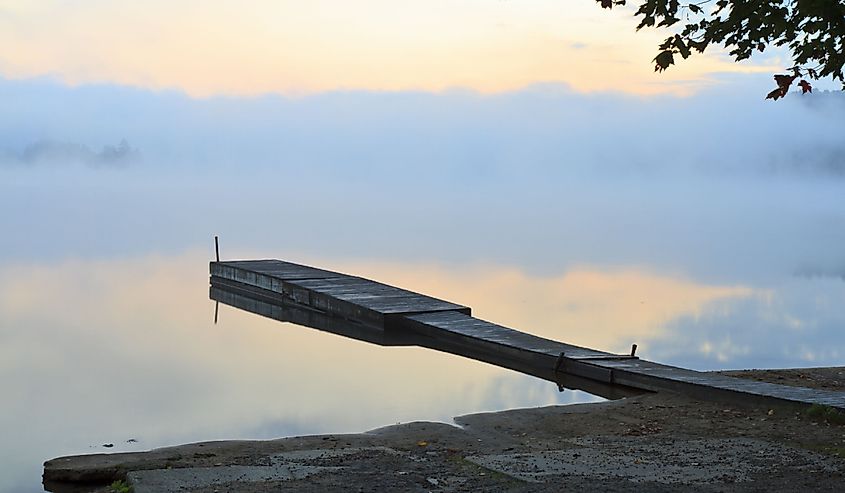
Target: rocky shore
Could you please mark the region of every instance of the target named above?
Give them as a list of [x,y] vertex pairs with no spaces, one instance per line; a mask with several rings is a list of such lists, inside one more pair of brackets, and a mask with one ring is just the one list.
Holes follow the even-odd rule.
[[[617,491],[841,491],[845,482],[845,417],[829,409],[764,408],[689,399],[681,396],[659,393],[600,403],[513,410],[456,417],[455,424],[420,422],[396,425],[358,434],[297,437],[266,441],[232,441],[199,443],[135,453],[85,455],[54,459],[44,464],[45,483],[51,491],[112,491],[111,482],[121,481],[138,493],[153,492],[374,491],[504,491],[508,492],[586,490]],[[723,372],[729,375],[791,385],[845,391],[845,367],[786,370],[758,370]]]

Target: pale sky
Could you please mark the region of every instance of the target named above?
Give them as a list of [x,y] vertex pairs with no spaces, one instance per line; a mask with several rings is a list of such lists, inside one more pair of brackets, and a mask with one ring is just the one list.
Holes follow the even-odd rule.
[[293,95],[338,90],[412,90],[435,91],[460,87],[486,93],[518,90],[536,83],[565,83],[579,91],[619,91],[637,94],[671,93],[684,95],[715,82],[711,74],[729,72],[771,72],[782,69],[777,61],[737,64],[715,53],[690,59],[664,74],[654,74],[652,60],[665,33],[648,30],[636,32],[631,9],[602,10],[593,0],[314,0],[164,1],[133,2],[110,0],[0,0],[0,76],[13,79],[49,76],[71,84],[114,83],[153,89],[180,89],[193,96],[281,94]]

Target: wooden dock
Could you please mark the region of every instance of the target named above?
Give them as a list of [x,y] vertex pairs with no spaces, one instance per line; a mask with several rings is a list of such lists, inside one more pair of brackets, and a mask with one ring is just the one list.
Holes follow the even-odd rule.
[[646,361],[631,355],[619,355],[546,339],[472,317],[468,307],[362,278],[278,260],[210,262],[211,299],[279,320],[288,321],[384,345],[418,345],[465,356],[537,376],[558,383],[560,387],[579,388],[608,397],[616,397],[644,391],[670,391],[703,399],[769,405],[825,405],[845,410],[845,393],[779,385],[717,375]]

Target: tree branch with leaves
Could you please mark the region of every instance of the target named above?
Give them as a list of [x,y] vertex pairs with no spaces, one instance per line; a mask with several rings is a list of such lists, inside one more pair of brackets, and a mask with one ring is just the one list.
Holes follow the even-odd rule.
[[[656,71],[662,72],[675,63],[677,55],[686,60],[694,53],[703,53],[712,45],[723,45],[736,62],[750,58],[756,53],[765,52],[767,48],[786,46],[791,54],[793,64],[786,73],[773,75],[777,86],[766,98],[776,100],[785,96],[795,81],[803,93],[812,92],[812,84],[806,79],[815,80],[829,77],[840,82],[845,91],[845,77],[842,72],[845,61],[845,0],[706,0],[690,3],[682,3],[677,0],[645,0],[634,14],[641,19],[636,30],[647,28],[673,28],[675,33],[658,46],[659,51],[654,60]],[[604,8],[625,5],[627,0],[595,0]]]

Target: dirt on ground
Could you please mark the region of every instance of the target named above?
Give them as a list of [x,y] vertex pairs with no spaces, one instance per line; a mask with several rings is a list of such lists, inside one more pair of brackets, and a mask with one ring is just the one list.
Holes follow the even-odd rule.
[[[845,468],[845,429],[841,414],[783,407],[750,407],[695,400],[662,392],[602,403],[514,410],[456,417],[455,424],[419,422],[386,427],[362,434],[297,437],[268,441],[210,442],[128,454],[106,454],[55,459],[44,465],[53,492],[88,480],[106,484],[116,479],[127,480],[138,493],[150,491],[186,491],[198,493],[280,491],[328,492],[459,491],[553,492],[570,490],[633,491],[843,491]],[[721,372],[728,375],[785,384],[845,391],[845,368]]]
[[744,370],[722,371],[716,373],[728,376],[737,377],[786,385],[836,391],[845,391],[845,367],[829,367],[827,368],[810,368],[763,370]]

